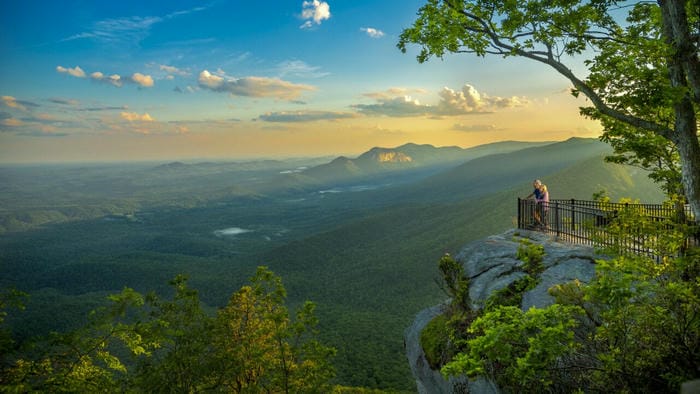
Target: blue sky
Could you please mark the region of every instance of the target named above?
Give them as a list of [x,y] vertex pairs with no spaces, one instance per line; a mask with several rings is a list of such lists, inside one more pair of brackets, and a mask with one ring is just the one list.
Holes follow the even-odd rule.
[[577,107],[584,104],[567,94],[569,83],[541,66],[516,59],[480,58],[469,55],[451,55],[419,65],[414,48],[404,55],[395,47],[401,30],[411,25],[423,1],[318,0],[251,2],[217,0],[209,2],[177,1],[160,2],[26,1],[2,4],[0,44],[3,55],[0,66],[0,162],[151,160],[216,158],[227,159],[309,155],[358,154],[374,146],[394,146],[409,142],[467,146],[500,140],[559,140],[574,136],[596,136],[598,125],[579,117]]

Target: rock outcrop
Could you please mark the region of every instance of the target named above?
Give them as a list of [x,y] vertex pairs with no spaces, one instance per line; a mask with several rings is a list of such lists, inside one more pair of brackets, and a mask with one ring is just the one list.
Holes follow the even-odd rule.
[[[502,234],[492,236],[467,244],[454,258],[463,265],[465,274],[470,278],[470,295],[474,308],[480,308],[493,292],[503,288],[526,275],[523,269],[524,262],[517,258],[517,252],[523,238],[533,243],[542,245],[544,249],[543,264],[544,270],[539,276],[539,284],[533,289],[524,293],[521,306],[524,311],[532,307],[542,308],[552,304],[555,300],[547,292],[548,287],[577,279],[585,283],[594,277],[595,269],[595,260],[603,257],[595,254],[593,247],[556,242],[555,237],[543,233],[520,230],[510,230]],[[416,381],[418,393],[498,393],[497,386],[486,380],[469,381],[464,377],[445,380],[439,372],[431,369],[420,345],[420,332],[433,318],[442,312],[444,305],[437,305],[420,312],[405,333],[406,351],[409,363]]]

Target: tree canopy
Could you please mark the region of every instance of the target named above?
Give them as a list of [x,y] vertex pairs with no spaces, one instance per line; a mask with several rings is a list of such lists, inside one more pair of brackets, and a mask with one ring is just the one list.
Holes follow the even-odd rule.
[[[251,282],[232,295],[228,304],[213,317],[204,312],[196,290],[189,288],[185,276],[179,276],[170,282],[175,292],[172,299],[163,299],[153,293],[145,296],[129,288],[109,297],[110,306],[91,312],[89,323],[76,330],[65,333],[55,333],[37,346],[35,355],[4,345],[0,366],[0,391],[19,392],[240,392],[313,393],[330,392],[333,388],[329,381],[336,375],[330,361],[336,350],[320,343],[317,339],[315,305],[307,300],[292,317],[285,305],[286,291],[280,278],[265,267],[259,267]],[[7,308],[18,297],[17,293],[3,293],[0,297],[0,324]]]
[[[696,222],[700,222],[700,144],[698,140],[698,114],[700,110],[700,0],[625,2],[621,1],[597,0],[583,2],[570,0],[500,0],[430,0],[420,9],[413,25],[402,32],[397,46],[405,52],[410,44],[418,44],[421,48],[417,58],[423,63],[433,56],[442,57],[447,53],[471,53],[480,56],[490,55],[523,57],[550,67],[570,81],[573,95],[584,94],[593,105],[580,110],[583,115],[600,120],[604,129],[602,139],[611,143],[615,153],[610,160],[638,165],[652,170],[653,179],[661,181],[669,194],[680,193],[686,197],[695,215]],[[565,62],[581,60],[588,70],[587,76],[577,75]]]

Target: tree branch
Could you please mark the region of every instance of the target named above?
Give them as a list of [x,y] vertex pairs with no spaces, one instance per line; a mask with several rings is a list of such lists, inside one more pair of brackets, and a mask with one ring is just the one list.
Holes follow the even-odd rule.
[[[603,114],[617,120],[630,124],[630,125],[652,131],[670,140],[673,134],[673,130],[662,125],[634,116],[628,114],[610,107],[593,89],[580,79],[567,67],[555,58],[549,45],[546,54],[538,51],[527,51],[506,43],[502,41],[500,36],[496,34],[495,28],[489,25],[489,23],[476,15],[468,12],[461,8],[457,8],[451,1],[447,0],[444,3],[454,11],[461,14],[482,27],[479,32],[488,36],[493,46],[502,50],[501,54],[512,54],[530,59],[548,65],[570,81],[578,91],[582,93],[590,99],[596,109]],[[463,26],[469,31],[476,32],[477,29],[467,26]],[[510,38],[503,37],[505,40]]]

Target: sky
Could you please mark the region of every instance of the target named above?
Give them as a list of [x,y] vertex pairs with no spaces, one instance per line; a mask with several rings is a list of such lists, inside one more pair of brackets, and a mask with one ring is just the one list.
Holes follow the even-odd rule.
[[552,70],[523,59],[453,54],[421,64],[416,61],[418,47],[410,47],[405,55],[396,47],[401,31],[411,25],[424,0],[274,0],[262,2],[229,0],[197,1],[24,1],[0,4],[0,163],[238,159],[338,155],[355,156],[376,146],[393,147],[408,143],[468,147],[501,140],[552,141],[600,135],[599,124],[581,117],[577,108],[588,103],[569,94],[570,83]]

